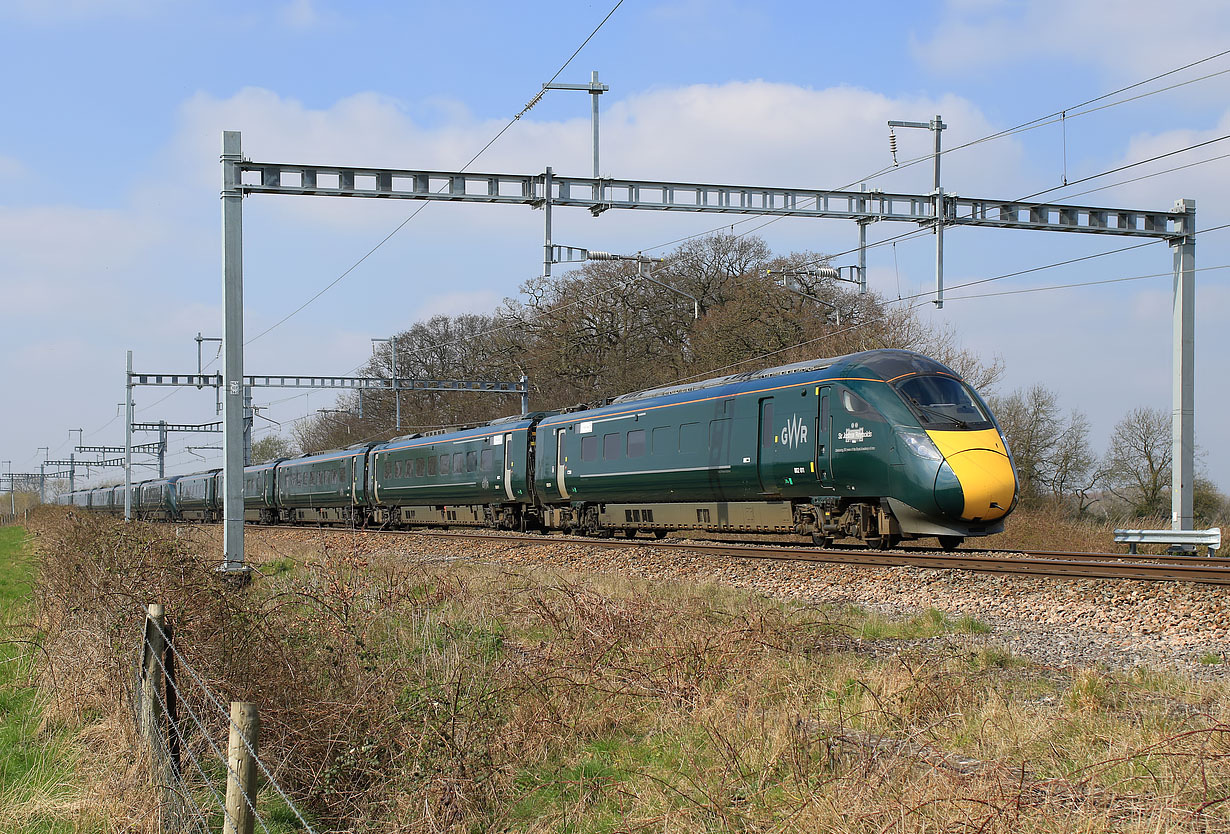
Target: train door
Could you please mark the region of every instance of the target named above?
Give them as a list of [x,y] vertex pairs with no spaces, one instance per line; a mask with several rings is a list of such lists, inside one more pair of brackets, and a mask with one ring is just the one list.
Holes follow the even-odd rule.
[[780,493],[773,472],[776,460],[777,437],[774,419],[774,398],[768,397],[760,400],[760,420],[759,431],[760,439],[758,455],[758,473],[761,493],[767,495]]
[[565,438],[566,427],[559,427],[555,432],[557,450],[556,459],[556,477],[559,494],[561,498],[567,499],[569,496],[565,482],[566,469]]
[[832,418],[831,413],[833,397],[831,385],[818,387],[818,412],[816,439],[816,452],[815,471],[821,487],[832,488],[833,482],[831,459],[831,436]]
[[512,447],[512,433],[505,433],[503,437],[504,467],[504,484],[506,497],[510,501],[514,500],[513,485],[513,475],[512,466],[513,462]]

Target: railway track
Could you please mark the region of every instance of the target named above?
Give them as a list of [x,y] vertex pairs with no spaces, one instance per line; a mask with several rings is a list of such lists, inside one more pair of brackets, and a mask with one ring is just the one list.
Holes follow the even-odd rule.
[[[357,530],[365,535],[423,536],[442,539],[484,540],[527,544],[566,543],[606,549],[636,547],[695,552],[738,558],[812,562],[873,567],[919,567],[937,570],[961,570],[982,573],[1087,579],[1127,579],[1145,581],[1171,581],[1215,585],[1230,585],[1230,558],[1175,555],[1138,555],[1052,551],[966,554],[936,551],[879,551],[774,545],[752,545],[690,540],[644,539],[608,539],[483,531],[383,530]],[[330,528],[294,528],[277,525],[249,525],[249,529],[334,529]],[[335,528],[336,532],[347,532],[351,528]]]

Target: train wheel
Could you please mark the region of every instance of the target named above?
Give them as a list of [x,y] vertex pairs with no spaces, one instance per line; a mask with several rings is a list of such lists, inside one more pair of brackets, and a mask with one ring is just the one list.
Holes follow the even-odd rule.
[[656,529],[652,531],[655,538],[658,539],[662,539],[666,537],[668,531],[664,530],[658,530]]
[[893,535],[886,535],[881,537],[879,546],[881,550],[888,550],[897,547],[900,542],[900,537]]
[[636,528],[625,528],[621,531],[624,537],[630,539],[635,538],[637,534]]
[[832,546],[834,539],[830,537],[818,533],[812,535],[812,541],[814,546],[825,548]]
[[939,536],[938,540],[941,547],[944,551],[949,552],[953,551],[963,543],[964,538],[960,536]]

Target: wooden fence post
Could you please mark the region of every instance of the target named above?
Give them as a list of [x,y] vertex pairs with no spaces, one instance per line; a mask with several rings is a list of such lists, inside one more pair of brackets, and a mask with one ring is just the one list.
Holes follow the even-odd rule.
[[147,616],[142,654],[142,681],[140,703],[140,730],[156,759],[161,758],[157,741],[160,737],[162,725],[162,708],[160,698],[163,683],[162,658],[165,651],[164,629],[165,625],[165,610],[163,604],[149,604],[147,608]]
[[175,728],[167,725],[168,714],[164,707],[163,694],[172,683],[166,673],[165,659],[168,654],[168,640],[169,628],[165,620],[165,607],[161,604],[149,604],[147,610],[142,658],[140,704],[140,731],[148,747],[150,755],[150,767],[149,772],[151,783],[160,792],[159,813],[159,832],[173,832],[181,829],[184,813],[183,800],[172,787],[180,775],[169,754]]
[[226,798],[227,817],[223,834],[250,834],[254,832],[257,777],[255,754],[257,750],[259,723],[257,705],[245,702],[231,702],[231,723],[228,750],[228,776]]

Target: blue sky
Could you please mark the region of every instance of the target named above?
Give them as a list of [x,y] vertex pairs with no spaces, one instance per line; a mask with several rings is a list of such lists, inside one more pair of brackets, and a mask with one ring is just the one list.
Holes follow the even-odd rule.
[[[123,351],[134,349],[138,371],[194,371],[196,332],[220,332],[219,153],[222,129],[242,130],[245,155],[256,160],[453,169],[464,163],[529,99],[609,11],[613,2],[545,3],[142,2],[135,0],[0,1],[7,131],[0,135],[0,326],[0,374],[12,405],[0,414],[0,456],[20,470],[36,466],[39,445],[68,454],[68,428],[84,427],[88,443],[122,443]],[[1164,11],[1143,2],[814,3],[627,0],[559,78],[583,82],[595,68],[612,90],[602,97],[604,175],[829,188],[846,184],[888,163],[886,119],[946,118],[949,147],[1048,114],[1227,48],[1230,5],[1199,1]],[[370,354],[370,341],[436,312],[487,311],[539,270],[542,213],[519,208],[432,205],[322,299],[248,347],[248,373],[347,373]],[[1136,406],[1170,407],[1170,283],[1161,279],[952,302],[926,315],[976,352],[1002,356],[1008,368],[1000,392],[1042,381],[1091,418],[1100,449],[1115,421]],[[1072,179],[1230,133],[1230,72],[1067,121],[1065,135],[1055,124],[945,156],[944,188],[964,195],[1021,197]],[[348,268],[416,208],[409,203],[256,197],[245,202],[246,329],[249,337],[266,329]],[[578,93],[551,93],[473,165],[474,170],[589,173],[588,100]],[[1230,450],[1220,417],[1229,407],[1224,329],[1230,310],[1225,270],[1208,270],[1198,277],[1197,439],[1208,475],[1230,490]],[[947,236],[946,277],[951,285],[1122,246],[1124,239],[960,228]],[[1079,203],[1166,210],[1179,197],[1196,198],[1201,229],[1230,221],[1228,159],[1073,198]],[[558,211],[556,242],[620,251],[646,249],[720,224],[712,216]],[[991,284],[998,291],[1165,272],[1171,253],[1161,245]],[[868,253],[871,287],[892,298],[932,285],[932,243],[925,237]],[[853,223],[791,219],[760,231],[774,250],[844,251],[857,241]],[[211,420],[211,395],[138,389],[139,419]],[[332,404],[330,395],[257,392],[270,417],[284,422]],[[1228,141],[1083,186],[1093,187],[1230,152]],[[1230,265],[1230,230],[1199,238],[1198,267]],[[894,191],[928,191],[930,166],[919,166],[870,183]],[[207,464],[182,448],[212,441],[182,436],[172,442],[171,470],[187,472]],[[1230,68],[1227,56],[1132,92],[1140,93]],[[927,133],[900,131],[903,158],[927,151]],[[872,241],[908,230],[886,223],[870,231]]]

